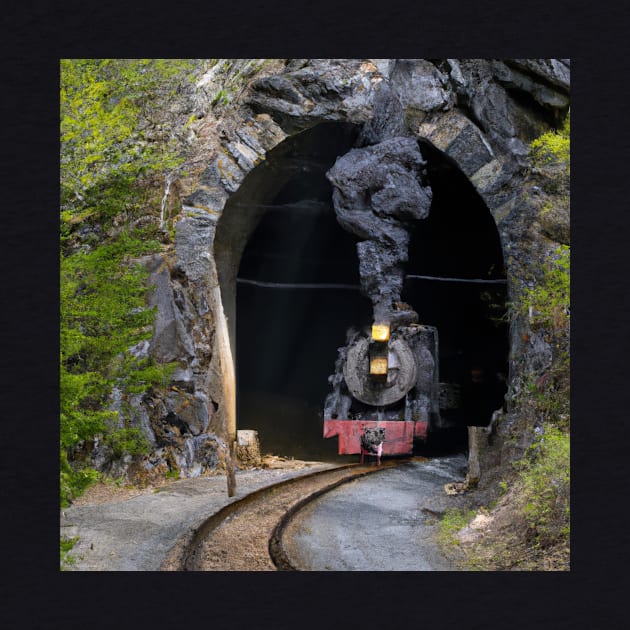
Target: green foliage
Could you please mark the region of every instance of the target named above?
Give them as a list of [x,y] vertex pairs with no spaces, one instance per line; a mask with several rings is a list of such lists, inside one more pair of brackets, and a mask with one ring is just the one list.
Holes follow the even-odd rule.
[[556,361],[543,376],[527,385],[525,398],[522,406],[524,413],[531,412],[531,416],[538,418],[547,423],[553,423],[565,430],[570,430],[570,402],[569,363],[567,359],[562,361]]
[[149,453],[149,443],[145,437],[139,429],[132,427],[124,427],[122,428],[108,431],[104,437],[104,443],[111,448],[113,457],[117,459],[127,454],[132,455],[140,455]]
[[567,327],[570,316],[570,247],[560,244],[545,262],[541,281],[533,287],[525,290],[521,304],[523,312],[529,314],[531,309],[531,323],[558,331]]
[[543,434],[530,449],[526,458],[517,463],[520,479],[523,486],[522,499],[522,510],[536,545],[542,547],[554,544],[563,539],[568,539],[570,532],[570,436],[553,425],[547,425]]
[[81,250],[61,259],[61,333],[63,360],[76,373],[87,375],[101,369],[104,360],[149,336],[154,314],[153,310],[145,308],[145,296],[147,291],[143,284],[148,274],[141,264],[132,264],[130,259],[154,251],[159,247],[157,243],[142,239],[142,234],[133,235],[123,231],[114,241],[97,247],[87,252]]
[[449,508],[445,512],[440,523],[438,535],[438,539],[441,545],[448,547],[460,544],[456,536],[457,532],[467,526],[476,515],[476,511],[468,509]]
[[62,507],[67,507],[72,500],[84,492],[87,488],[98,480],[100,475],[95,469],[80,464],[74,467],[71,466],[68,460],[66,449],[61,449],[60,454],[60,503]]
[[565,121],[559,130],[546,133],[533,141],[530,146],[531,163],[535,168],[541,185],[545,192],[554,195],[561,195],[561,198],[555,200],[555,203],[568,203],[570,175],[570,117],[568,113]]
[[[147,273],[141,265],[135,264],[129,258],[155,250],[156,244],[124,231],[115,241],[99,246],[88,252],[80,251],[61,259],[60,324],[60,368],[61,446],[67,454],[81,442],[93,440],[95,435],[103,434],[105,444],[112,448],[115,457],[146,452],[147,445],[138,430],[125,426],[126,418],[115,412],[107,408],[114,385],[127,393],[142,393],[151,387],[165,385],[175,365],[154,365],[149,358],[137,358],[128,351],[134,345],[151,336],[154,310],[145,307],[147,290],[144,285]],[[71,473],[66,467],[62,482],[66,499],[84,490],[85,471],[81,469]]]
[[[521,376],[519,401],[523,414],[535,416],[537,422],[552,422],[568,430],[570,409],[570,247],[566,245],[559,245],[543,259],[534,285],[523,289],[517,302],[511,305],[514,312],[528,322],[532,332],[548,343],[552,353],[551,365],[541,374],[525,374]],[[570,163],[570,118],[568,114],[560,131],[546,133],[532,143],[532,161],[539,169],[540,182],[549,195],[541,210],[541,219],[556,209],[568,206],[568,187]]]
[[170,112],[175,99],[192,77],[197,60],[145,59],[62,59],[60,63],[61,198],[63,207],[82,210],[88,194],[104,188],[108,190],[114,185],[128,186],[138,178],[152,172],[164,172],[177,166],[182,161],[175,148],[177,127],[172,119],[164,118],[166,112]]
[[570,169],[570,114],[568,114],[562,126],[559,130],[546,133],[534,140],[531,144],[531,151],[532,161],[536,166],[541,166],[553,164],[562,165],[566,165],[567,169]]
[[218,105],[225,105],[229,103],[229,99],[226,89],[221,89],[216,95],[213,99],[211,105],[213,106]]
[[540,281],[532,288],[525,289],[521,297],[520,308],[521,314],[527,317],[533,330],[541,334],[552,350],[552,362],[543,374],[523,375],[520,402],[522,412],[531,415],[544,422],[551,422],[565,429],[569,428],[570,412],[570,247],[560,245],[549,256],[545,262]]
[[68,538],[60,537],[60,571],[68,570],[68,566],[75,564],[76,560],[70,553],[78,541],[79,537]]
[[[177,136],[190,119],[178,121],[175,106],[178,95],[190,82],[198,60],[65,59],[61,61],[60,128],[61,137],[60,172],[61,191],[60,332],[60,492],[62,504],[67,504],[97,478],[98,473],[84,464],[81,448],[99,435],[116,457],[146,452],[147,444],[139,431],[131,426],[125,399],[131,394],[139,394],[166,383],[175,365],[155,365],[147,358],[137,358],[129,349],[151,336],[155,310],[146,307],[146,268],[135,260],[161,249],[150,228],[133,229],[134,222],[147,216],[147,206],[151,201],[151,186],[183,161],[176,149]],[[120,412],[109,408],[114,385],[124,394]],[[86,228],[84,236],[77,238],[77,228]]]

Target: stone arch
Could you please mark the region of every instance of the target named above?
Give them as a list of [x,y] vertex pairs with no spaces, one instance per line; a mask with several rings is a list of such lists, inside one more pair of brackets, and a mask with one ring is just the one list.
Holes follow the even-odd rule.
[[[238,178],[240,183],[228,198],[217,224],[213,245],[217,282],[220,292],[219,302],[215,306],[218,336],[216,347],[223,356],[223,381],[233,383],[224,387],[225,407],[231,409],[226,418],[226,434],[233,438],[236,428],[236,398],[234,366],[236,346],[236,277],[241,257],[248,241],[264,214],[261,204],[251,203],[253,190],[258,201],[272,197],[294,176],[290,168],[273,179],[268,177],[274,163],[290,155],[292,144],[307,135],[318,124],[352,125],[345,121],[353,117],[337,113],[335,123],[314,120],[302,121],[295,125],[284,125],[284,130],[290,133],[284,140],[279,136],[263,156],[258,157],[263,160],[257,166],[255,159],[239,161],[241,174]],[[457,110],[450,109],[445,112],[431,115],[430,122],[421,123],[414,135],[419,141],[440,151],[457,166],[492,213],[494,224],[498,223],[497,208],[505,202],[504,196],[497,192],[512,172],[512,164],[494,151],[482,132],[473,122]]]
[[[288,138],[267,153],[266,159],[258,166],[250,171],[238,189],[231,196],[227,202],[222,216],[218,223],[214,244],[214,252],[224,312],[228,325],[229,344],[232,361],[236,360],[237,345],[236,331],[237,315],[236,298],[237,276],[243,253],[267,211],[267,207],[283,189],[288,189],[307,173],[310,164],[300,161],[313,152],[313,138],[326,136],[322,129],[331,130],[330,138],[337,137],[337,145],[328,156],[328,167],[335,155],[344,153],[352,147],[359,128],[347,123],[323,123]],[[440,151],[426,139],[422,138],[418,142],[425,154],[432,153],[428,160],[431,168],[439,162],[439,169],[446,165],[468,182],[470,180],[452,157]],[[501,248],[495,222],[481,198],[477,198],[485,213],[486,227],[496,235],[495,254],[498,249],[497,266],[493,278],[505,280]],[[445,275],[467,275],[456,269],[445,271]],[[487,423],[491,419],[488,413],[483,418],[474,420],[479,424]],[[268,324],[263,319],[260,323],[263,335]],[[483,275],[481,269],[474,269],[473,276]],[[470,191],[477,194],[473,183],[469,183]],[[236,415],[230,433],[236,430]],[[501,405],[495,402],[491,411]],[[320,167],[320,173],[324,172],[326,167]],[[345,140],[338,139],[345,134]],[[236,398],[236,389],[232,395]],[[505,393],[503,388],[499,396]]]
[[[174,372],[168,390],[138,401],[136,420],[149,440],[174,452],[183,473],[189,475],[199,464],[208,469],[215,465],[196,447],[207,439],[210,451],[223,448],[222,441],[233,436],[235,425],[235,390],[230,323],[235,316],[229,300],[231,259],[247,238],[238,231],[251,232],[257,217],[229,213],[226,203],[276,148],[281,152],[283,142],[323,122],[352,123],[361,126],[362,146],[400,135],[427,142],[454,161],[488,207],[497,227],[504,253],[510,300],[510,355],[507,404],[508,416],[518,409],[518,394],[528,373],[541,373],[552,363],[552,350],[541,331],[532,330],[526,311],[520,311],[522,291],[539,278],[540,262],[558,243],[569,244],[569,206],[549,215],[542,211],[546,202],[545,177],[533,170],[528,153],[529,143],[564,118],[569,106],[570,60],[532,60],[297,59],[284,60],[225,60],[210,71],[193,96],[196,118],[186,134],[191,150],[184,170],[170,189],[169,201],[178,207],[174,243],[150,260],[151,284],[157,287],[150,303],[159,309],[148,352],[158,363],[177,359],[180,367]],[[171,412],[188,425],[191,435],[171,437]],[[216,99],[226,87],[229,98]]]
[[422,145],[428,143],[450,158],[465,175],[491,211],[496,221],[497,217],[493,211],[504,200],[497,195],[500,188],[513,173],[513,166],[502,154],[497,152],[476,124],[458,110],[451,110],[419,126],[416,136]]

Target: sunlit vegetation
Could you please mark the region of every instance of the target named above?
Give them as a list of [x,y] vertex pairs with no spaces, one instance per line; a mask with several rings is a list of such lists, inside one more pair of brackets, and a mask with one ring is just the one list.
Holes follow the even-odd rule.
[[[445,548],[465,547],[465,565],[467,569],[492,570],[567,570],[569,565],[570,519],[570,332],[571,310],[570,289],[571,249],[567,244],[548,245],[547,252],[511,304],[510,316],[522,326],[522,336],[527,342],[533,334],[550,349],[549,362],[537,371],[526,371],[518,376],[518,392],[513,401],[517,424],[530,434],[532,444],[503,479],[497,479],[498,500],[497,508],[503,514],[501,527],[492,524],[470,545],[460,545],[457,533],[470,522],[475,514],[464,510],[447,510],[440,525],[439,540]],[[544,134],[530,144],[535,181],[544,191],[544,212],[552,212],[555,207],[568,205],[570,169],[570,120],[568,115],[561,128]]]
[[74,547],[79,540],[79,537],[70,538],[60,537],[60,570],[63,571],[69,570],[70,567],[76,563],[76,559],[71,552]]
[[532,544],[537,547],[544,547],[568,538],[570,533],[570,439],[568,434],[550,424],[530,449],[525,459],[519,462],[519,477],[523,489],[520,496],[523,512],[527,521]]
[[[122,59],[62,59],[60,67],[60,182],[61,186],[60,337],[60,500],[64,506],[98,478],[98,473],[90,467],[87,455],[96,438],[117,457],[142,453],[147,446],[141,433],[130,425],[124,401],[131,394],[140,394],[166,382],[173,365],[157,365],[135,347],[151,336],[155,311],[146,307],[147,273],[139,258],[160,250],[158,219],[161,210],[156,189],[183,161],[178,140],[186,121],[180,121],[174,105],[179,94],[189,86],[199,68],[198,60]],[[118,411],[112,410],[111,397],[115,387],[124,399]]]
[[570,114],[569,113],[560,129],[550,131],[542,135],[531,143],[532,160],[535,165],[548,164],[558,164],[570,169]]

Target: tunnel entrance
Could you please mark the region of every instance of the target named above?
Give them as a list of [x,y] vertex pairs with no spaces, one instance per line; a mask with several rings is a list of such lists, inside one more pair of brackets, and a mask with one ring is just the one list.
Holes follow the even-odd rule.
[[507,283],[500,238],[493,218],[484,202],[455,162],[428,142],[420,140],[419,147],[425,159],[433,196],[429,217],[415,225],[411,236],[403,297],[418,313],[422,323],[434,326],[439,330],[439,357],[440,381],[443,385],[439,425],[429,435],[428,444],[440,447],[451,442],[466,444],[467,426],[488,426],[495,410],[502,407],[507,389],[509,340],[506,311],[507,297]]
[[[332,461],[346,460],[337,454],[337,440],[322,438],[323,403],[330,390],[328,379],[334,369],[338,349],[345,344],[347,329],[370,327],[373,315],[370,300],[360,294],[356,237],[342,229],[333,210],[332,187],[324,174],[357,143],[360,127],[347,123],[324,123],[289,138],[268,153],[264,162],[252,170],[226,204],[215,241],[215,257],[235,360],[237,395],[237,428],[258,430],[262,452],[304,459]],[[444,388],[439,421],[428,434],[427,449],[448,450],[465,448],[468,425],[488,425],[494,410],[502,406],[506,388],[508,352],[508,326],[505,315],[507,287],[500,241],[494,220],[478,193],[453,161],[426,141],[419,141],[433,193],[430,216],[416,224],[412,232],[402,298],[420,315],[420,323],[436,327],[439,333],[439,379]]]

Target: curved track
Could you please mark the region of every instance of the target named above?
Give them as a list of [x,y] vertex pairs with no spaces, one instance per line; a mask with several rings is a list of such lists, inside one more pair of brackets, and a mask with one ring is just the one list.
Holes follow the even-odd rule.
[[298,477],[260,489],[229,505],[211,516],[184,540],[177,545],[162,566],[162,570],[207,571],[260,571],[293,570],[282,546],[282,532],[294,514],[306,504],[328,491],[354,479],[400,465],[409,459],[395,459],[382,462],[382,466],[351,464]]

